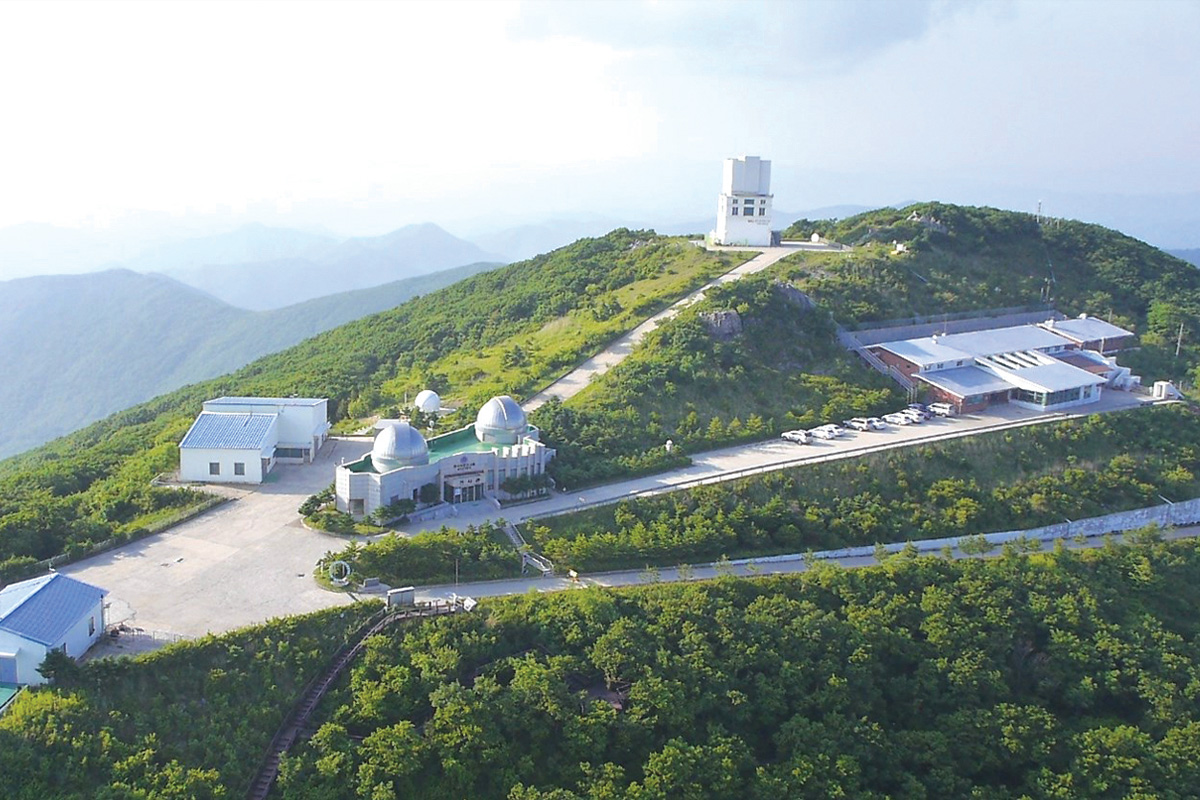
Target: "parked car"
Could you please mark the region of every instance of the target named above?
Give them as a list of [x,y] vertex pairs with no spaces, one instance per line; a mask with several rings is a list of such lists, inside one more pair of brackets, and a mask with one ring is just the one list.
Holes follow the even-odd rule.
[[866,420],[868,424],[868,429],[873,430],[886,430],[888,427],[887,423],[881,419],[876,417],[871,417]]
[[957,409],[952,404],[941,402],[933,403],[928,406],[928,410],[935,415],[941,417],[949,417],[957,414]]
[[900,415],[906,417],[914,424],[922,424],[926,419],[924,413],[915,409],[907,408],[897,412]]
[[902,425],[909,425],[913,424],[912,418],[906,415],[895,413],[884,415],[883,421],[891,425],[901,426]]
[[820,439],[832,439],[841,435],[841,429],[835,426],[829,425],[823,425],[807,431],[810,435]]
[[932,416],[931,413],[925,405],[918,403],[908,405],[907,410],[917,413],[924,419],[928,419]]
[[851,429],[862,431],[866,431],[871,429],[868,419],[859,417],[860,418],[853,418],[845,421],[844,426]]
[[782,439],[791,442],[799,444],[808,444],[810,441],[810,434],[804,430],[793,430],[784,432],[781,436]]

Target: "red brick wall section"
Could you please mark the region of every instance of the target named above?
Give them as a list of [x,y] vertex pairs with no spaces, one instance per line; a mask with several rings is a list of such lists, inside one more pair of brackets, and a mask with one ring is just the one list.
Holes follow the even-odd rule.
[[915,364],[894,354],[887,350],[879,347],[872,347],[867,349],[889,366],[895,368],[904,375],[909,378],[918,371],[918,366]]

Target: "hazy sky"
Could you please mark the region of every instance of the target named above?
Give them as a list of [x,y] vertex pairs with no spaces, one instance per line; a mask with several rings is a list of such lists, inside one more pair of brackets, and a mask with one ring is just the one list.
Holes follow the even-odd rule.
[[722,157],[746,153],[773,159],[776,208],[796,210],[841,203],[877,204],[923,199],[1033,206],[1039,198],[1082,194],[1156,195],[1200,192],[1200,2],[1167,0],[1132,2],[633,2],[483,3],[17,2],[0,2],[0,182],[0,228],[25,221],[99,225],[138,209],[173,214],[242,212],[276,223],[323,225],[344,234],[377,233],[426,219],[463,233],[574,214],[690,220],[714,211]]

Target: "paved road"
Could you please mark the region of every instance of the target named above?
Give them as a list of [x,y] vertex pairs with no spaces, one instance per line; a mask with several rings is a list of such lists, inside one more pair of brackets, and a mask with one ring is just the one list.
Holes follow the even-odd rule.
[[758,252],[758,255],[706,284],[662,311],[646,320],[631,331],[616,339],[600,352],[523,403],[525,412],[531,412],[555,396],[564,400],[577,394],[584,389],[595,376],[602,374],[626,358],[640,341],[662,322],[672,318],[691,305],[703,299],[705,292],[715,286],[734,281],[763,270],[785,257],[801,250],[841,252],[838,247],[807,243],[787,243],[778,247],[756,248],[718,247],[713,249],[728,252]]
[[[370,448],[370,439],[329,441],[314,465],[278,467],[276,481],[257,487],[225,489],[234,500],[165,532],[62,568],[63,572],[110,590],[108,622],[125,621],[142,628],[191,636],[225,631],[284,615],[302,613],[349,602],[353,597],[320,589],[310,578],[314,563],[328,551],[341,549],[347,540],[302,528],[296,509],[305,497],[329,484],[336,463],[359,457]],[[699,454],[692,466],[678,471],[552,497],[541,501],[498,511],[488,503],[458,505],[457,528],[502,516],[512,521],[640,494],[670,491],[692,483],[727,480],[751,469],[760,471],[950,437],[970,435],[991,428],[1039,423],[1064,415],[1038,416],[1010,406],[979,414],[872,433],[860,433],[839,441],[804,447],[776,440]],[[1086,407],[1087,413],[1139,404],[1136,396],[1109,391],[1099,405]],[[444,524],[436,521],[410,527],[409,532]],[[516,584],[503,592],[528,590],[529,584]],[[531,584],[540,590],[555,584],[540,582]]]
[[462,504],[456,508],[457,514],[452,520],[440,519],[405,526],[405,532],[437,529],[446,524],[459,528],[500,518],[519,523],[535,517],[569,511],[630,497],[659,494],[702,483],[720,482],[749,474],[834,459],[852,457],[896,447],[973,435],[984,431],[1039,423],[1140,406],[1149,402],[1148,396],[1113,391],[1104,393],[1100,402],[1082,408],[1076,413],[1039,414],[1010,405],[997,406],[980,413],[945,419],[935,418],[920,425],[890,428],[886,431],[850,432],[843,438],[829,441],[819,440],[810,445],[798,445],[778,440],[741,445],[694,455],[692,465],[673,471],[566,493],[556,493],[541,501],[512,506],[499,511],[489,503]]
[[[478,598],[505,596],[531,592],[546,593],[593,587],[607,588],[642,585],[652,583],[710,579],[728,575],[746,577],[799,573],[807,570],[809,566],[806,554],[792,554],[769,559],[739,559],[726,562],[648,569],[619,571],[582,575],[575,579],[564,576],[536,577],[455,585],[451,584],[417,588],[416,596],[417,601],[450,600],[454,595]],[[880,563],[873,555],[819,559],[823,563],[834,563],[847,568],[870,566]],[[1069,539],[1061,540],[1068,549],[1084,549],[1102,547],[1108,536],[1095,536],[1083,540]],[[1200,535],[1200,526],[1191,526],[1164,531],[1163,539],[1191,538]],[[993,557],[1002,553],[1002,548],[998,547],[986,554],[966,554],[955,548],[950,551],[953,558]],[[1123,537],[1117,533],[1113,538],[1119,542]]]

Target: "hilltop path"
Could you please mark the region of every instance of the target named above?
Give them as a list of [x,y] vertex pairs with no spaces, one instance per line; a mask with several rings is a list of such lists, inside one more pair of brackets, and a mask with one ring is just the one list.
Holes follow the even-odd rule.
[[[565,400],[577,394],[585,388],[594,376],[602,374],[626,358],[643,338],[661,323],[676,316],[684,309],[701,300],[712,287],[737,280],[765,269],[791,254],[802,251],[835,252],[843,251],[839,246],[802,242],[790,242],[777,247],[753,248],[731,247],[715,247],[711,249],[729,252],[758,252],[757,256],[714,279],[643,322],[627,333],[617,338],[601,351],[585,361],[579,366],[527,400],[522,407],[527,413],[532,412],[553,397]],[[843,252],[852,252],[847,247]]]

